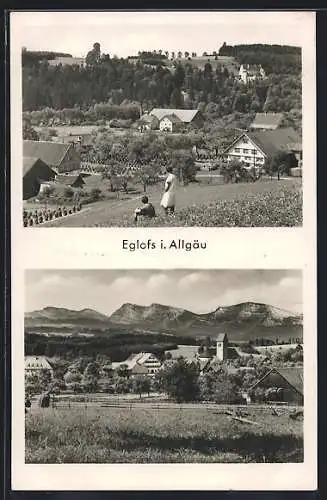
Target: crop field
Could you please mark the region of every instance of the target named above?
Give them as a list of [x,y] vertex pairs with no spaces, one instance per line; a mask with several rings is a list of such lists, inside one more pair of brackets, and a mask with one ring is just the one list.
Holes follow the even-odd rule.
[[251,422],[238,421],[231,417],[221,408],[204,408],[199,405],[174,405],[156,409],[150,404],[134,404],[118,407],[92,407],[52,408],[35,408],[26,415],[25,434],[25,463],[202,463],[230,463],[299,462],[303,461],[303,422],[289,418],[289,408],[279,408],[277,412],[268,407],[254,408],[245,408],[240,415]]
[[[275,180],[263,179],[255,183],[221,184],[221,180],[213,175],[202,179],[197,183],[180,187],[177,196],[176,212],[174,216],[164,217],[161,212],[160,201],[162,194],[162,185],[149,186],[147,194],[154,205],[158,216],[154,219],[139,221],[138,226],[203,226],[226,227],[286,227],[302,225],[302,195],[300,179],[283,179],[279,181]],[[89,205],[80,213],[44,224],[45,227],[128,227],[134,225],[133,214],[135,208],[139,207],[143,192],[134,192],[127,195],[121,194],[120,199],[115,198],[99,201]]]

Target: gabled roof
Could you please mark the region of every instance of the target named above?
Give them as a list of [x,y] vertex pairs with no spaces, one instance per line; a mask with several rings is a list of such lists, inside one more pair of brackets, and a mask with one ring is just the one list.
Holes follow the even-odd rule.
[[295,130],[291,128],[280,128],[273,130],[248,132],[247,135],[267,156],[274,154],[283,149],[287,149],[289,144],[293,142],[300,142],[300,138]]
[[262,152],[266,156],[270,156],[275,154],[279,151],[284,149],[287,150],[289,143],[300,142],[299,136],[295,130],[291,128],[279,128],[274,130],[254,131],[243,133],[237,138],[225,149],[224,153],[228,153],[228,152],[241,138],[246,137],[252,141]]
[[84,185],[84,181],[83,178],[79,175],[57,175],[55,179],[55,180],[61,184],[64,184],[69,186],[74,184],[80,177]]
[[52,370],[52,366],[44,356],[25,356],[25,368],[30,369],[47,369]]
[[45,165],[49,168],[50,168],[48,165],[39,158],[35,157],[30,157],[24,156],[23,159],[23,176],[25,176],[32,168],[36,163],[40,162],[44,165]]
[[227,340],[227,336],[226,333],[220,333],[217,335],[217,339],[215,340],[219,341],[223,341]]
[[65,144],[57,142],[45,141],[41,141],[23,140],[23,157],[34,157],[39,158],[43,161],[50,166],[59,166],[63,160],[68,150],[73,146],[70,144]]
[[281,122],[283,118],[283,117],[282,113],[257,113],[253,122],[251,125],[251,128],[261,129],[262,128],[266,128],[277,129]]
[[186,123],[190,123],[195,117],[199,112],[198,110],[175,109],[164,108],[155,108],[149,113],[152,115],[156,116],[159,120],[159,121],[163,118],[168,115],[176,115],[182,122]]
[[301,367],[288,367],[286,368],[273,368],[269,371],[251,387],[248,392],[252,391],[272,373],[279,374],[283,378],[299,393],[303,396],[303,371]]
[[167,114],[169,115],[165,115],[162,119],[168,118],[166,119],[168,119],[173,123],[181,123],[182,121],[177,115],[173,114]]

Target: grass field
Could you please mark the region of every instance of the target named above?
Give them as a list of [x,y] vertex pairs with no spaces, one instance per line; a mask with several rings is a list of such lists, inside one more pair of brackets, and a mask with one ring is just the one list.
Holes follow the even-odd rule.
[[299,462],[303,461],[303,422],[291,420],[287,409],[278,409],[278,416],[272,414],[272,410],[268,408],[261,409],[247,408],[241,412],[244,417],[258,423],[254,425],[237,421],[224,414],[218,407],[214,410],[184,406],[179,409],[172,408],[154,409],[147,404],[120,408],[85,407],[68,409],[61,408],[35,409],[26,415],[26,448],[25,463],[164,463],[173,462],[196,463],[207,462],[230,463]]
[[[302,204],[301,179],[285,179],[280,181],[265,179],[255,183],[235,184],[220,184],[220,179],[210,178],[201,179],[198,183],[179,188],[175,216],[166,218],[161,215],[160,204],[162,193],[162,185],[150,186],[147,193],[159,216],[151,221],[140,221],[138,225],[155,226],[188,226],[245,227],[300,226],[302,222]],[[144,193],[136,192],[127,194],[121,194],[120,199],[115,198],[97,202],[89,205],[80,213],[44,224],[45,227],[128,227],[134,225],[133,218],[134,209],[140,206],[140,199]]]

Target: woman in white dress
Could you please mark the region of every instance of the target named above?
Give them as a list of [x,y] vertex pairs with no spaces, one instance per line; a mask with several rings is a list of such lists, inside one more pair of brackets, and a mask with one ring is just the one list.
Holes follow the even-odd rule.
[[168,175],[165,181],[165,188],[164,193],[161,200],[161,205],[164,209],[166,214],[173,213],[175,209],[176,199],[177,178],[172,172],[172,167],[168,166],[167,171]]

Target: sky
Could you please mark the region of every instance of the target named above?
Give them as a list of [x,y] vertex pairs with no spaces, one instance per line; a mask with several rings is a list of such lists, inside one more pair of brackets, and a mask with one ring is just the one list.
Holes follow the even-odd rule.
[[220,306],[225,306],[247,301],[261,302],[297,313],[302,313],[302,273],[296,270],[182,270],[157,271],[149,270],[130,270],[126,271],[114,270],[27,270],[25,277],[25,312],[38,310],[47,306],[62,307],[73,309],[90,308],[109,315],[126,302],[147,306],[154,303],[184,308],[196,313],[204,313],[212,311]]
[[12,14],[11,23],[17,23],[17,35],[20,39],[21,45],[31,50],[50,50],[67,53],[77,57],[85,56],[96,41],[100,43],[102,52],[121,57],[136,55],[139,50],[160,50],[197,52],[198,56],[205,52],[218,51],[223,42],[230,44],[247,44],[256,43],[301,45],[306,19],[313,13],[296,12],[155,12],[16,12]]

